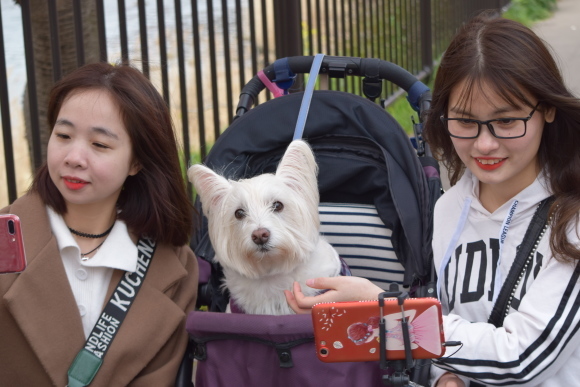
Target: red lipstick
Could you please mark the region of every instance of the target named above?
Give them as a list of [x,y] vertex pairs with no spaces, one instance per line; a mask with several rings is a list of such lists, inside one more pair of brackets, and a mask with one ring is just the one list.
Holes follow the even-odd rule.
[[89,183],[85,181],[84,180],[72,177],[63,177],[63,181],[64,183],[67,187],[68,188],[72,190],[79,190],[86,186]]
[[[477,157],[479,158],[474,158],[475,162],[476,162],[477,166],[484,170],[489,171],[491,171],[501,167],[507,158],[500,159],[496,158],[484,157]],[[487,164],[482,163],[481,160],[499,160],[499,162],[498,162]]]

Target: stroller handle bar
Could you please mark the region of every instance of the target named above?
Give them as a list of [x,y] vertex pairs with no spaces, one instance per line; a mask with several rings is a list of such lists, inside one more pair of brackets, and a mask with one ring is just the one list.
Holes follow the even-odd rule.
[[[421,82],[411,73],[399,66],[390,62],[374,58],[343,57],[337,56],[324,56],[319,73],[335,78],[343,78],[348,75],[365,77],[364,82],[378,84],[378,92],[372,96],[376,98],[380,93],[380,80],[386,80],[399,86],[409,94],[408,100],[421,117],[423,111],[430,107],[431,94],[429,88]],[[265,76],[271,81],[289,88],[296,74],[302,74],[309,73],[315,56],[295,56],[279,59],[262,70]],[[235,119],[248,111],[254,104],[258,95],[266,86],[257,74],[242,89],[236,111]]]

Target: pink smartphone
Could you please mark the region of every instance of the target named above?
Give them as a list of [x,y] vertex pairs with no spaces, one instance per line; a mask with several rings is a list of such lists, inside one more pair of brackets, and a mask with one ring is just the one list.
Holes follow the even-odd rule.
[[[321,361],[328,362],[380,361],[379,323],[381,316],[378,300],[373,301],[323,303],[315,305],[312,311],[312,315],[317,355]],[[405,300],[403,305],[409,328],[412,356],[416,359],[440,358],[445,352],[441,307],[439,299],[427,298],[409,298]],[[387,360],[394,360],[405,359],[405,354],[401,321],[402,317],[401,308],[395,298],[386,298],[383,310],[386,332],[386,338]]]
[[26,260],[20,221],[18,216],[11,214],[0,215],[0,274],[7,273],[15,273],[23,271],[26,267]]

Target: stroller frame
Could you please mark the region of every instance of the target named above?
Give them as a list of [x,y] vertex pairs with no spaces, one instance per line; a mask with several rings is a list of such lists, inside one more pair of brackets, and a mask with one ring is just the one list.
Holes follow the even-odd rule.
[[[430,195],[432,200],[429,204],[431,213],[434,202],[441,192],[441,185],[438,174],[438,164],[431,156],[428,145],[422,140],[422,117],[430,105],[431,97],[430,90],[414,76],[395,64],[376,59],[325,56],[319,72],[337,78],[343,78],[350,75],[363,77],[363,91],[369,100],[374,101],[380,94],[383,79],[392,82],[408,92],[408,99],[412,107],[419,115],[419,123],[414,123],[415,139],[417,146],[416,152],[425,174]],[[272,90],[272,85],[283,90],[282,94],[286,94],[297,74],[308,73],[315,57],[291,57],[280,59],[264,69],[243,87],[232,126],[251,109],[257,99],[258,94],[267,87]],[[435,291],[434,280],[434,271],[430,262],[430,248],[423,248],[420,254],[424,256],[423,262],[406,270],[407,285],[414,296],[433,296]],[[224,311],[229,295],[220,291],[222,273],[219,264],[210,262],[212,273],[206,284],[201,284],[198,296],[202,303],[208,304],[210,310]],[[210,260],[213,256],[212,248],[207,238],[200,238],[199,233],[192,242],[192,246],[198,256]],[[394,381],[393,377],[397,375],[396,385],[409,380],[405,370],[414,364],[410,358],[405,364],[391,364],[396,370],[389,383]],[[184,383],[179,385],[191,385],[191,372],[188,372],[186,363]],[[412,378],[415,380],[425,380],[414,368]],[[185,363],[189,362],[191,368],[191,357],[186,354]],[[200,208],[199,198],[196,202],[196,208]],[[188,352],[192,353],[190,345]],[[430,221],[429,217],[423,221]],[[420,367],[424,370],[429,367]]]

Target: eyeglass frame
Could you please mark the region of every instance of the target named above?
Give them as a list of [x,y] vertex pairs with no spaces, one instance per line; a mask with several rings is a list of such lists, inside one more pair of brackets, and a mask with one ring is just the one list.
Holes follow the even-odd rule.
[[[497,118],[489,120],[483,121],[478,120],[474,119],[460,118],[447,118],[442,114],[440,117],[440,119],[444,125],[445,129],[450,136],[455,138],[464,139],[474,139],[480,136],[482,124],[486,126],[492,135],[494,137],[500,139],[511,139],[520,138],[525,136],[527,132],[527,123],[532,117],[541,103],[543,101],[538,101],[538,102],[533,109],[530,114],[526,117],[513,117]],[[503,120],[520,120],[524,122],[524,132],[522,135],[511,137],[498,136],[495,131],[491,123],[495,121],[500,121]],[[478,124],[478,130],[476,135],[467,137],[454,135],[449,131],[448,124],[449,121],[460,121],[476,123]]]

